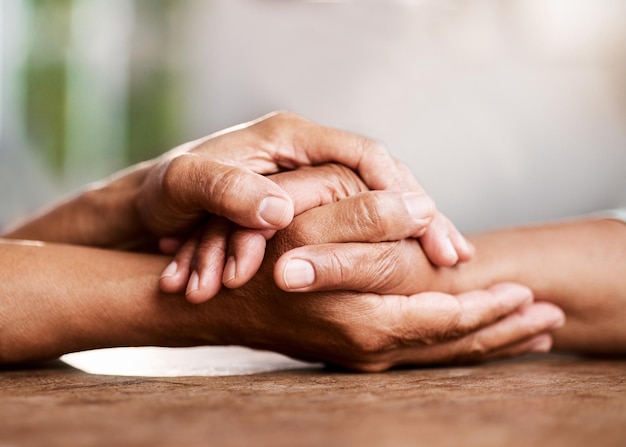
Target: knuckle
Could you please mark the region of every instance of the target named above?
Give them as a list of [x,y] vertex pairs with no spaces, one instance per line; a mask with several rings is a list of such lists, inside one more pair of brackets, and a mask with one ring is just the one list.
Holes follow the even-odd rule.
[[357,174],[352,170],[340,164],[331,163],[323,166],[323,174],[322,179],[324,180],[325,190],[329,192],[330,198],[324,202],[329,203],[335,202],[368,190],[365,184]]
[[380,140],[362,136],[361,144],[367,151],[373,154],[377,155],[391,158],[389,151],[386,144]]
[[379,195],[370,193],[363,193],[358,195],[358,208],[356,216],[360,221],[362,228],[363,236],[376,239],[378,241],[384,240],[389,231],[388,225],[384,218],[383,211],[384,204]]
[[304,120],[299,115],[289,110],[283,109],[281,110],[277,110],[271,113],[269,117],[266,121],[274,123],[278,122],[278,123],[286,121],[295,121]]
[[336,250],[332,250],[329,254],[328,259],[328,267],[330,274],[335,281],[339,284],[346,284],[349,280],[351,276],[350,273],[350,268],[349,261],[346,257],[345,252]]
[[215,207],[215,213],[219,215],[223,215],[229,204],[227,197],[241,197],[240,191],[244,183],[241,177],[241,172],[236,167],[226,167],[220,172],[219,176],[212,176],[209,180],[208,187],[206,193]]
[[161,179],[160,180],[161,192],[164,198],[174,200],[180,200],[181,182],[185,177],[185,172],[188,171],[188,156],[184,154],[171,159],[163,169],[160,175]]
[[371,273],[368,277],[372,280],[372,286],[378,290],[391,292],[397,288],[407,278],[398,267],[401,263],[402,254],[405,240],[397,242],[387,242],[375,244],[376,253],[369,259],[368,266]]
[[281,132],[286,127],[297,127],[310,122],[294,112],[287,110],[280,110],[270,113],[268,117],[260,122],[259,125],[274,133]]

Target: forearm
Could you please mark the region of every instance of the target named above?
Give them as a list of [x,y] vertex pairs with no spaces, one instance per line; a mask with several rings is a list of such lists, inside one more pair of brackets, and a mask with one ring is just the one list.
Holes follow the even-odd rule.
[[475,258],[447,273],[442,273],[442,287],[456,292],[484,287],[501,281],[512,281],[527,285],[533,290],[537,301],[549,301],[559,306],[566,312],[567,320],[566,326],[555,334],[555,345],[556,349],[601,353],[626,353],[626,236],[626,225],[618,221],[606,220],[585,220],[574,222],[497,231],[474,236],[469,239],[476,247]]
[[[0,363],[16,363],[54,357],[67,352],[101,347],[155,345],[168,346],[209,344],[218,343],[219,301],[203,307],[191,305],[180,296],[161,294],[158,290],[158,275],[168,260],[162,257],[80,247],[48,244],[29,245],[0,240],[0,281],[2,293],[0,297]],[[201,316],[202,331],[198,330]]]
[[55,204],[35,215],[16,223],[0,233],[0,237],[12,239],[35,240],[60,243],[115,248],[127,248],[127,241],[143,241],[140,220],[136,207],[136,197],[139,189],[145,178],[147,167],[139,166],[123,173],[110,181],[91,184],[74,196],[59,203]]

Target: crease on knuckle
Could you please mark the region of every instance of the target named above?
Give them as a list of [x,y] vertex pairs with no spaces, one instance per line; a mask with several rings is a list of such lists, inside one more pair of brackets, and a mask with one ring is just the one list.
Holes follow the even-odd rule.
[[363,239],[371,241],[379,241],[384,240],[388,232],[386,223],[381,212],[381,208],[383,204],[378,195],[372,194],[364,193],[358,195],[358,211],[354,214],[354,218],[357,219],[356,226],[360,231]]
[[205,192],[214,204],[215,208],[214,212],[219,215],[223,215],[225,210],[227,209],[227,196],[240,196],[239,191],[243,183],[242,180],[240,170],[235,167],[226,167],[220,174],[219,176],[213,176],[209,179],[208,186],[208,191]]
[[185,173],[189,171],[188,166],[189,154],[182,154],[170,160],[160,174],[160,180],[159,182],[161,193],[165,200],[177,201],[181,201],[181,179],[185,179],[186,184],[190,180],[185,178]]
[[329,268],[335,282],[338,284],[344,285],[350,281],[352,275],[350,273],[350,268],[344,252],[342,251],[332,250],[329,254],[328,258]]
[[402,244],[404,241],[396,242],[383,242],[375,244],[376,253],[371,257],[368,266],[370,274],[365,276],[369,281],[369,286],[372,290],[383,291],[391,293],[399,286],[403,278],[398,277],[398,265],[400,261],[400,256],[402,252]]
[[339,164],[333,163],[323,165],[324,173],[323,171],[324,190],[327,191],[328,197],[327,203],[332,203],[368,190],[367,186],[355,172],[349,168]]

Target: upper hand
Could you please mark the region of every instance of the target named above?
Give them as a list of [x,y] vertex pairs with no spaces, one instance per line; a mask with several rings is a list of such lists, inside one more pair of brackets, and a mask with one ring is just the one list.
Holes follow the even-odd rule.
[[[402,239],[412,232],[402,192],[363,192],[332,204],[312,209],[297,216],[289,227],[281,231],[269,242],[267,254],[259,272],[246,286],[228,291],[199,309],[211,312],[212,306],[227,306],[230,310],[222,323],[222,342],[273,350],[300,358],[329,362],[364,371],[376,371],[403,364],[445,363],[459,361],[475,361],[549,349],[553,340],[548,332],[563,324],[563,313],[555,306],[545,303],[532,303],[532,293],[528,288],[513,284],[499,284],[490,288],[456,295],[438,292],[405,293],[401,290],[427,289],[435,268],[428,261],[416,241],[363,243],[373,249],[374,256],[360,258],[359,263],[343,264],[342,257],[351,251],[353,241],[384,240],[388,237]],[[299,260],[291,254],[326,243],[328,258],[336,261],[327,272],[317,270],[317,265],[297,265],[290,271],[287,260]],[[404,279],[396,283],[385,283],[394,265],[386,262],[384,254],[389,247],[405,245],[415,254],[413,258],[402,260],[407,263],[414,261],[412,272],[403,266]],[[342,289],[303,294],[288,293],[277,288],[276,284],[304,282],[312,278],[319,278],[330,272],[337,277],[332,287]],[[286,178],[308,174],[296,172],[281,173],[275,180],[283,186]],[[328,170],[330,166],[311,169]],[[289,289],[303,291],[306,287]],[[371,219],[373,211],[377,218]]]
[[[250,279],[261,263],[266,239],[289,224],[294,216],[309,209],[367,189],[412,192],[406,203],[419,224],[409,236],[420,237],[426,255],[435,265],[451,265],[470,258],[472,250],[458,230],[440,213],[407,168],[392,158],[381,144],[373,140],[346,132],[320,126],[290,113],[278,113],[261,119],[179,147],[164,156],[159,164],[150,171],[138,197],[138,209],[145,225],[155,234],[166,236],[188,232],[209,213],[213,216],[220,216],[252,231],[240,231],[228,240],[230,227],[225,220],[210,218],[207,231],[197,233],[180,251],[165,273],[161,283],[163,290],[174,293],[183,289],[189,278],[188,297],[193,302],[202,302],[215,294],[223,282],[230,287],[239,287]],[[325,162],[337,162],[358,173],[359,178],[343,191],[321,197],[310,193],[311,181],[300,177],[286,190],[264,175]],[[164,250],[171,252],[179,248],[162,245]],[[327,181],[316,175],[316,181]],[[195,268],[190,268],[195,257]]]

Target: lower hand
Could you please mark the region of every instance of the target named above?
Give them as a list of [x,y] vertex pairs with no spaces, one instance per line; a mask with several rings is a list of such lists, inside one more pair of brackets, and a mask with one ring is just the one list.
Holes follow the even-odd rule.
[[[281,275],[295,273],[293,282],[311,277],[308,267],[296,266],[291,273],[284,263],[285,257],[300,249],[292,247],[325,241],[336,242],[334,257],[341,257],[343,239],[358,240],[357,234],[370,240],[383,225],[386,234],[399,235],[404,230],[397,222],[397,209],[392,205],[381,210],[376,220],[366,219],[359,215],[359,210],[367,209],[368,195],[381,194],[372,192],[303,213],[286,229],[279,232],[269,243],[266,257],[258,274],[246,286],[231,290],[223,289],[217,298],[197,308],[199,313],[217,314],[220,307],[227,306],[226,317],[220,324],[220,342],[272,350],[306,360],[322,361],[362,371],[381,371],[397,365],[408,365],[478,361],[549,350],[552,343],[550,331],[563,324],[563,313],[555,306],[545,303],[532,303],[532,292],[524,286],[508,283],[495,285],[487,289],[458,294],[427,292],[413,294],[335,291],[294,294],[277,288],[272,276],[279,284]],[[333,271],[339,279],[336,284],[359,276],[373,280],[368,289],[385,289],[385,283],[376,283],[376,278],[386,272],[370,259],[357,266],[351,265],[355,272]],[[343,221],[325,221],[323,208],[333,208],[331,215],[338,219],[351,217],[352,226],[345,226]],[[410,286],[411,281],[420,282],[421,271],[417,270],[406,278],[404,285],[392,285],[397,288]],[[355,288],[364,287],[364,281],[354,284]],[[387,204],[395,201],[393,197],[386,197]],[[424,265],[429,263],[422,254]],[[416,284],[415,288],[427,286]]]

